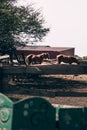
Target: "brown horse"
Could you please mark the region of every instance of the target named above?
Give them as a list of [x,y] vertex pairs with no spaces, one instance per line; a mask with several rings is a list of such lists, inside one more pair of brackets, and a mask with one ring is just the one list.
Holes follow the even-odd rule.
[[56,57],[58,64],[61,64],[61,62],[68,63],[70,64],[75,63],[79,64],[78,58],[77,60],[76,58],[72,56],[68,56],[60,54],[61,55],[57,55]]
[[40,64],[44,61],[43,60],[48,58],[49,60],[49,54],[47,53],[43,53],[39,54],[36,54],[38,55],[32,54],[30,54],[26,56],[25,61],[26,65],[33,64]]

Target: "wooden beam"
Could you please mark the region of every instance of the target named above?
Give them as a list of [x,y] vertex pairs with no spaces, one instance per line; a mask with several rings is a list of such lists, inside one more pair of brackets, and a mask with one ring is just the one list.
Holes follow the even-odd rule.
[[56,65],[58,64],[52,65],[41,65],[37,64],[39,65],[24,66],[26,65],[18,66],[5,66],[1,67],[3,68],[3,74],[6,75],[22,74],[22,75],[27,74],[45,74],[43,75],[48,74],[87,74],[87,65],[72,65],[64,64]]
[[60,65],[56,65],[42,66],[44,67],[40,66],[39,69],[41,69],[44,74],[87,74],[87,66],[73,65],[64,64]]

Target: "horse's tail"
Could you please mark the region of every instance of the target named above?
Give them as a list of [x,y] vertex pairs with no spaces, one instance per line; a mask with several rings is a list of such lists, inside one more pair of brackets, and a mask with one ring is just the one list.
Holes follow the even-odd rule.
[[63,55],[60,54],[56,56],[57,63],[60,64],[63,58]]
[[25,61],[26,65],[27,65],[31,64],[32,60],[32,58],[33,54],[29,54],[31,55],[27,55],[25,59]]

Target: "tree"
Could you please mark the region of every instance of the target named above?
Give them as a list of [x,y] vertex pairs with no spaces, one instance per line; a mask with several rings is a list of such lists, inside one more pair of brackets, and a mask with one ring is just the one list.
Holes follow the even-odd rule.
[[36,10],[31,6],[33,5],[26,6],[28,7],[22,7],[24,6],[19,7],[15,6],[14,2],[16,1],[14,0],[0,0],[0,50],[5,51],[3,52],[7,51],[6,52],[10,49],[14,48],[16,46],[25,45],[30,42],[39,41],[41,41],[45,35],[49,32],[49,28],[45,28],[44,26],[44,22],[45,22],[42,16],[41,17],[41,12],[40,10]]

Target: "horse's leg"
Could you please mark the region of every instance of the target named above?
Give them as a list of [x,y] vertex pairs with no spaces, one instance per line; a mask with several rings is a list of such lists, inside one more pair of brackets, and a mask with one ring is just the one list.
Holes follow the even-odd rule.
[[34,58],[33,59],[33,64],[37,64],[38,62],[38,58],[36,57]]
[[32,60],[28,60],[28,63],[29,65],[32,64]]
[[35,64],[35,62],[33,58],[32,59],[30,63],[31,64]]
[[40,64],[43,62],[40,60],[39,63]]
[[38,63],[41,64],[43,60],[39,57],[38,58]]
[[62,63],[61,62],[60,58],[59,60],[58,58],[58,64]]
[[25,60],[25,64],[28,65],[28,57],[26,57]]

